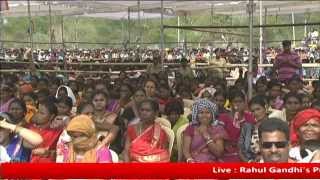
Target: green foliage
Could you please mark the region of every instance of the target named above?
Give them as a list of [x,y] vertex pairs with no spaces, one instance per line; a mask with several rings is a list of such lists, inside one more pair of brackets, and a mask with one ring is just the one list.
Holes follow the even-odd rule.
[[[84,44],[66,43],[64,46],[69,47],[96,48],[101,47],[118,47],[129,38],[128,27],[128,20],[111,20],[100,18],[72,17],[63,17],[63,38],[64,42],[89,42]],[[200,43],[202,42],[212,42],[217,46],[225,46],[221,37],[221,33],[230,41],[238,42],[237,45],[244,46],[248,45],[248,35],[231,35],[227,33],[249,34],[249,29],[205,29],[208,31],[213,31],[216,33],[180,30],[180,41],[182,42],[185,37],[188,42],[196,42],[188,45],[197,47],[199,44],[204,46],[208,43]],[[140,27],[137,20],[131,20],[130,25],[130,42],[136,42],[141,33],[140,42],[144,42],[155,43],[144,46],[159,46],[160,38],[160,19],[142,19]],[[180,17],[180,25],[248,25],[248,20],[247,16],[223,15],[214,15],[212,18],[209,12],[185,17]],[[20,17],[18,18],[10,17],[6,18],[8,23],[4,25],[2,30],[3,34],[2,39],[13,41],[29,41],[29,36],[28,32],[29,24],[29,19],[26,17]],[[33,41],[50,43],[50,21],[49,17],[33,17],[34,28]],[[286,39],[292,39],[292,27],[286,27],[282,28],[267,28],[264,30],[265,34],[265,38],[269,41],[268,46],[278,46],[280,41]],[[54,16],[52,19],[52,28],[54,32],[54,42],[62,42],[61,16]],[[320,13],[310,13],[306,14],[299,14],[295,15],[295,23],[304,23],[305,18],[310,22],[320,22]],[[291,15],[269,15],[267,18],[267,24],[276,24],[291,23]],[[177,42],[178,29],[165,29],[165,42]],[[296,27],[296,40],[302,40],[304,36],[304,27]],[[176,17],[163,20],[165,25],[177,25],[179,19]],[[24,47],[29,44],[10,43],[6,43],[5,47]],[[259,34],[259,28],[254,29],[254,36],[255,46],[258,46]],[[35,47],[49,48],[49,44],[36,44]],[[167,43],[165,47],[173,47],[177,45],[176,43]],[[255,17],[254,24],[259,24],[259,17]],[[119,43],[119,45],[109,44],[93,44],[96,43]],[[319,28],[319,26],[308,27],[307,31],[313,28]],[[53,47],[63,47],[58,44]],[[132,48],[136,44],[131,44]]]

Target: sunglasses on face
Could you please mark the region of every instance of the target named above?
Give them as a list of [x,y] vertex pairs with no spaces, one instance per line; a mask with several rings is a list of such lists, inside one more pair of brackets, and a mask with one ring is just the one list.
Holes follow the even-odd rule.
[[270,149],[274,144],[276,148],[285,148],[288,144],[288,142],[286,141],[281,141],[279,142],[263,142],[262,144],[262,148],[265,149]]

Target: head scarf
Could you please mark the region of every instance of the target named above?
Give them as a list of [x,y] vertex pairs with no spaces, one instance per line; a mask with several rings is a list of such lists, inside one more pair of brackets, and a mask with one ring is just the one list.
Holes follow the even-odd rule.
[[217,105],[206,99],[200,99],[196,101],[195,101],[193,105],[192,106],[192,122],[190,122],[194,125],[199,125],[198,117],[198,113],[204,109],[208,109],[212,115],[213,119],[214,117],[212,124],[217,126],[218,120],[215,119],[215,117],[217,113]]
[[58,93],[61,87],[65,87],[66,88],[68,97],[70,97],[72,99],[73,105],[74,106],[76,106],[76,98],[71,88],[67,86],[61,85],[63,86],[61,86],[57,89],[56,96],[54,97],[58,98]]
[[318,121],[320,121],[320,113],[318,110],[314,109],[307,109],[305,110],[300,112],[296,115],[292,121],[291,126],[291,131],[290,138],[292,145],[297,145],[299,140],[298,133],[298,129],[307,122],[311,119],[313,118],[317,118]]
[[[97,162],[96,149],[97,142],[96,131],[94,123],[89,116],[85,115],[81,115],[74,117],[69,123],[66,129],[68,133],[69,132],[79,132],[84,134],[89,138],[79,143],[82,146],[86,146],[89,148],[88,149],[85,153],[82,162],[89,162],[93,163]],[[75,162],[76,160],[76,154],[74,151],[74,145],[72,140],[70,143],[69,149],[68,162]]]

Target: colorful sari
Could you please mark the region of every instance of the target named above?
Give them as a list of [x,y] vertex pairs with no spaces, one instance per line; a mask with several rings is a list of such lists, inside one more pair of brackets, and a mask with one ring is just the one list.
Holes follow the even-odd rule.
[[[203,136],[198,133],[194,133],[196,132],[196,125],[189,125],[185,131],[184,130],[184,135],[186,136],[190,136],[191,138],[191,144],[190,151],[193,159],[197,162],[221,162],[222,160],[214,156],[210,151],[206,142],[207,142],[204,138]],[[221,125],[212,125],[208,131],[210,135],[210,136],[214,141],[220,139],[228,140],[227,132],[224,129]]]
[[119,101],[117,100],[111,99],[113,100],[110,100],[106,108],[106,111],[111,112],[117,113],[116,114],[120,112],[121,108]]
[[62,131],[62,130],[57,129],[45,128],[42,129],[33,125],[31,125],[31,127],[29,129],[38,133],[42,136],[43,140],[43,143],[37,148],[45,148],[49,150],[49,154],[48,156],[44,156],[36,155],[33,154],[32,153],[30,162],[42,163],[55,162],[55,154],[50,152],[55,152],[56,148],[56,144],[60,135]]
[[130,139],[131,143],[129,150],[129,155],[131,163],[132,162],[170,162],[170,155],[168,151],[165,146],[168,142],[168,138],[164,130],[162,130],[160,124],[156,123],[154,123],[154,125],[149,127],[143,132],[138,136],[136,131],[134,127],[129,125],[128,130],[128,138]]
[[223,158],[225,162],[240,162],[239,151],[238,143],[240,136],[241,126],[246,122],[250,123],[255,124],[255,119],[253,115],[249,112],[244,112],[243,117],[241,120],[237,120],[229,113],[220,114],[218,118],[219,118],[220,121],[224,123],[224,127],[227,132],[229,137],[229,141],[226,142],[226,153],[224,154],[224,158]]
[[4,104],[0,104],[0,112],[8,112],[9,108],[9,106],[14,99],[15,101],[15,97],[12,98],[8,100],[9,101],[2,103]]
[[31,153],[31,149],[28,149],[23,146],[23,143],[22,138],[16,135],[16,136],[13,137],[10,142],[6,148],[6,150],[11,159],[11,161],[16,162],[29,162],[30,157]]
[[[114,124],[117,118],[117,114],[113,112],[107,111],[109,112],[107,112],[101,117],[99,117],[95,115],[93,115],[92,120],[93,118],[95,122],[100,123],[107,122],[111,124]],[[97,135],[98,139],[102,140],[106,137],[108,136],[109,132],[110,131],[97,131]]]

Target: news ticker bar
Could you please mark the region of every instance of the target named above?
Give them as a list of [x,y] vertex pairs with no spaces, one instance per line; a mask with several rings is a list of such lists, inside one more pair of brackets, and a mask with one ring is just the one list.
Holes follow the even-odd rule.
[[250,179],[254,178],[263,179],[267,178],[270,179],[287,179],[291,178],[298,179],[320,179],[320,164],[310,163],[301,164],[295,163],[272,164],[268,163],[187,163],[127,163],[105,164],[71,163],[71,164],[49,163],[51,164],[43,163],[36,164],[26,163],[5,163],[0,166],[1,178],[7,179],[28,178],[32,178],[69,179],[91,179],[95,178],[132,179],[132,178],[139,179],[161,179],[190,178],[194,179],[199,178],[206,179],[210,178],[227,179]]

